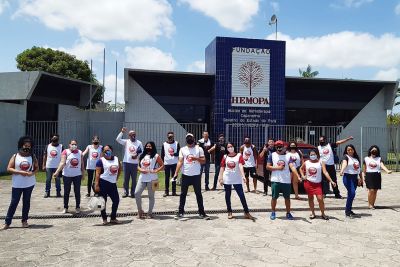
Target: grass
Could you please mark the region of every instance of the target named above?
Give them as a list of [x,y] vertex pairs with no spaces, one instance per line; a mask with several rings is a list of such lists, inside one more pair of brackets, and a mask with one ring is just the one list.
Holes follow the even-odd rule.
[[[157,191],[164,191],[165,189],[165,181],[164,177],[165,177],[163,170],[162,172],[158,173],[159,183],[159,190]],[[36,175],[36,181],[39,183],[45,183],[46,179],[46,173],[42,171],[39,171]],[[122,172],[117,182],[117,186],[120,188],[124,187],[123,186],[123,181],[124,173]],[[11,180],[11,175],[7,174],[1,174],[0,176],[0,180]],[[85,173],[85,178],[82,184],[82,186],[86,186],[87,184],[87,173]],[[176,190],[180,190],[179,185]],[[170,190],[172,190],[171,184],[170,186]],[[139,178],[139,172],[138,174],[137,178],[138,176]],[[52,183],[54,183],[53,180]]]

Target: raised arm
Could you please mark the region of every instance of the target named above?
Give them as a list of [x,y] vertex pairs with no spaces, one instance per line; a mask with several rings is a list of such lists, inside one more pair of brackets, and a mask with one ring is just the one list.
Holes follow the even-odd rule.
[[350,136],[346,138],[338,141],[337,140],[336,145],[340,145],[345,143],[349,141],[354,139],[353,136]]
[[121,131],[118,135],[117,134],[116,141],[122,145],[125,145],[126,144],[126,140],[122,139],[123,135],[126,131],[126,129],[124,126],[121,130]]

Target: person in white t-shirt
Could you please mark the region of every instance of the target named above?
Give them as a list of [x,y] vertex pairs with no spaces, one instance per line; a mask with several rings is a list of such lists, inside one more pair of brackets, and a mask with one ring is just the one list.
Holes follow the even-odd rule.
[[69,149],[65,149],[62,153],[61,161],[56,171],[53,175],[53,178],[57,177],[62,170],[63,181],[64,185],[64,208],[63,213],[68,213],[69,203],[69,197],[71,189],[71,185],[74,184],[74,192],[76,204],[76,214],[80,214],[80,209],[81,195],[80,190],[81,186],[81,182],[84,178],[85,168],[83,161],[82,151],[78,149],[77,142],[75,139],[71,140],[69,145]]
[[184,215],[184,208],[186,200],[187,192],[190,185],[192,185],[194,189],[198,206],[199,217],[203,219],[209,220],[211,218],[205,214],[203,203],[203,199],[201,191],[201,164],[205,164],[205,159],[203,149],[197,145],[195,143],[194,135],[189,132],[186,136],[186,146],[182,148],[179,153],[179,159],[176,170],[174,175],[174,179],[176,179],[182,167],[182,173],[181,192],[178,212],[174,219],[181,219]]
[[304,187],[308,195],[308,199],[309,205],[311,212],[310,219],[316,219],[314,204],[314,195],[316,196],[320,209],[321,213],[321,217],[325,220],[329,219],[325,214],[325,208],[322,187],[322,174],[324,174],[332,185],[334,187],[338,186],[333,182],[329,174],[326,169],[325,164],[322,160],[320,160],[319,154],[317,149],[312,149],[309,153],[309,160],[306,160],[302,165],[299,170],[302,178],[304,182]]
[[11,200],[5,220],[5,224],[3,226],[3,231],[9,228],[22,195],[23,200],[22,211],[22,227],[26,228],[29,227],[28,218],[30,207],[30,202],[33,189],[36,183],[35,175],[39,169],[37,157],[32,153],[34,145],[32,138],[28,136],[24,136],[19,139],[18,144],[18,152],[12,156],[8,163],[7,172],[12,174],[12,187]]
[[[156,146],[153,141],[150,141],[145,144],[144,148],[145,148],[139,159],[139,165],[138,169],[140,173],[135,193],[135,197],[138,211],[138,219],[153,218],[153,214],[152,214],[155,203],[155,192],[153,187],[153,183],[158,183],[158,173],[164,169],[164,164],[161,158],[157,153]],[[146,217],[142,208],[142,194],[147,186],[149,201],[149,207]]]
[[249,138],[248,136],[244,138],[244,144],[240,147],[239,152],[242,155],[245,162],[244,166],[244,170],[246,181],[247,192],[250,192],[249,180],[249,176],[251,176],[253,180],[254,190],[253,192],[258,194],[257,187],[257,180],[258,176],[256,171],[258,155],[258,151],[257,151],[255,146],[252,143],[250,137]]
[[231,198],[232,186],[233,186],[240,199],[244,210],[245,218],[253,220],[255,219],[250,215],[245,196],[243,189],[242,182],[246,182],[243,168],[244,162],[243,157],[240,153],[236,153],[234,146],[231,142],[228,142],[226,146],[227,148],[227,153],[223,157],[220,165],[219,180],[221,186],[224,186],[225,190],[225,197],[228,213],[228,219],[233,219],[231,203]]
[[[179,142],[174,140],[174,134],[171,130],[167,135],[167,141],[163,143],[162,149],[161,152],[161,158],[162,158],[164,162],[165,178],[165,192],[163,196],[164,197],[170,196],[169,195],[169,187],[170,179],[174,174],[176,170],[180,148],[180,146]],[[172,181],[172,196],[177,196],[176,191],[176,181]]]
[[[286,153],[290,156],[291,161],[295,167],[298,172],[300,167],[303,163],[303,155],[297,146],[297,142],[292,141],[288,143],[290,144]],[[294,174],[295,173],[291,172],[291,178],[292,182],[293,190],[295,194],[295,199],[300,200],[300,199],[298,191],[299,191],[299,185],[298,187],[299,182],[297,178]]]
[[345,212],[346,217],[354,218],[358,216],[352,211],[352,206],[356,193],[357,186],[363,186],[363,181],[362,176],[360,170],[360,159],[353,145],[350,144],[345,147],[342,160],[340,175],[343,176],[343,182],[348,192],[347,196]]
[[370,209],[375,209],[375,204],[377,193],[381,188],[382,179],[381,174],[381,170],[383,170],[389,174],[393,171],[388,170],[381,159],[379,146],[374,145],[369,148],[368,152],[368,156],[364,158],[363,171],[365,183],[368,190],[368,201]]
[[[46,147],[43,157],[43,164],[42,168],[46,173],[46,182],[44,198],[50,197],[51,184],[52,176],[61,162],[61,154],[63,150],[63,145],[59,143],[59,134],[53,134],[51,138],[51,142]],[[56,196],[61,198],[61,176],[55,178],[56,192]]]
[[100,144],[99,146],[100,140],[98,136],[93,136],[92,140],[92,144],[87,146],[83,152],[82,154],[84,158],[87,155],[86,167],[88,176],[87,187],[87,192],[86,197],[90,197],[91,191],[91,190],[94,186],[94,175],[96,168],[96,164],[99,159],[100,159],[103,147]]
[[[113,155],[113,149],[111,145],[105,145],[102,151],[103,155],[96,163],[96,175],[95,182],[94,191],[104,198],[106,203],[108,195],[112,201],[112,211],[110,215],[110,224],[121,224],[116,218],[119,202],[119,196],[117,186],[117,182],[121,172],[121,164],[117,156]],[[106,210],[106,208],[100,212],[103,220],[103,225],[108,224]]]
[[130,189],[130,197],[135,198],[134,191],[135,193],[136,185],[137,172],[138,164],[138,160],[140,156],[143,151],[143,147],[142,142],[136,139],[136,132],[132,130],[128,132],[129,139],[122,139],[123,135],[127,130],[124,126],[121,131],[118,135],[116,139],[117,142],[124,146],[124,156],[123,161],[124,177],[124,181],[123,185],[124,189],[124,193],[121,197],[125,198],[129,196],[129,183],[132,178],[132,183]]

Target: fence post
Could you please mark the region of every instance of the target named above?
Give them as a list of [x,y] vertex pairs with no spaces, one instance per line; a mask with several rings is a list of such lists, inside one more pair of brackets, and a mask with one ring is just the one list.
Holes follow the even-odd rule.
[[361,150],[360,151],[361,155],[360,160],[362,164],[364,162],[363,157],[363,128],[361,125],[360,129],[361,127],[360,140],[361,138],[360,143]]

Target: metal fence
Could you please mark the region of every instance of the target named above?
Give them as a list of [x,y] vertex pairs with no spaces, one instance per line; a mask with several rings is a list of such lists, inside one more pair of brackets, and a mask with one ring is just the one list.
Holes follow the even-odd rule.
[[175,139],[184,144],[186,132],[190,132],[194,134],[196,138],[200,138],[203,131],[207,129],[207,125],[202,123],[185,123],[181,124],[173,123],[128,122],[110,121],[93,121],[89,122],[81,121],[26,121],[26,134],[32,136],[35,142],[35,146],[34,153],[38,156],[41,165],[44,151],[50,140],[52,134],[57,133],[60,135],[60,142],[66,146],[72,139],[76,140],[80,149],[84,150],[87,145],[91,143],[92,136],[97,135],[100,139],[102,144],[107,144],[112,145],[116,154],[120,157],[123,155],[122,146],[117,143],[115,139],[122,127],[127,127],[128,130],[135,130],[137,135],[137,139],[141,140],[143,144],[148,141],[154,141],[160,153],[162,144],[166,140],[167,132],[172,131],[175,133]]
[[335,142],[343,129],[343,126],[320,126],[286,125],[270,125],[264,124],[248,126],[239,124],[226,124],[226,136],[228,140],[238,146],[242,144],[245,136],[249,136],[251,139],[253,144],[259,147],[265,144],[266,140],[272,138],[276,140],[278,139],[286,141],[290,141],[293,140],[299,143],[306,143],[314,145],[318,145],[319,137],[323,135],[327,137],[328,142]]

